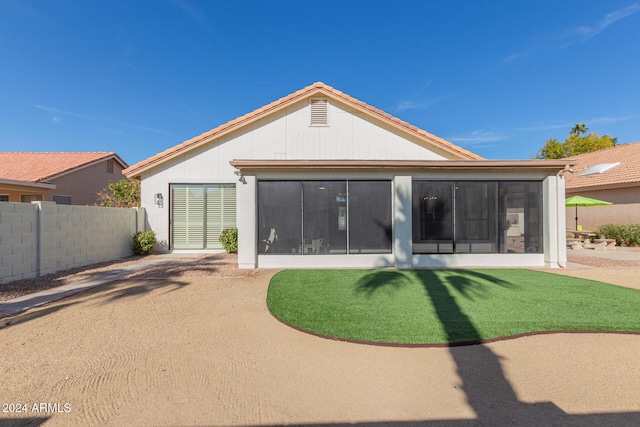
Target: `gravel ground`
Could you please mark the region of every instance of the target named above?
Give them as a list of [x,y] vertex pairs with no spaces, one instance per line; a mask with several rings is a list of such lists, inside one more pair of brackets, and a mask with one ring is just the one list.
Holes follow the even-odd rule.
[[[567,261],[573,263],[594,267],[640,267],[640,260],[619,260],[597,257],[587,254],[579,253],[567,253]],[[640,248],[626,248],[627,250],[631,250],[640,252]]]
[[[447,348],[399,348],[356,344],[324,339],[289,328],[271,316],[265,304],[269,281],[276,270],[260,269],[253,275],[238,278],[231,265],[226,273],[216,269],[213,274],[233,274],[234,277],[118,280],[0,321],[0,402],[7,404],[8,413],[0,413],[0,426],[157,426],[190,425],[223,426],[238,425],[439,426],[637,426],[640,418],[640,335],[591,333],[540,335],[474,346]],[[568,272],[619,271],[631,269],[556,269]],[[16,405],[26,405],[26,411],[15,411]]]
[[[138,256],[133,256],[114,261],[96,264],[84,267],[72,269],[35,278],[16,281],[0,286],[0,301],[7,301],[22,296],[60,286],[88,278],[96,274],[106,272],[139,264],[144,260],[150,260],[161,255],[151,255],[146,257]],[[251,274],[250,271],[241,270],[237,269],[237,255],[221,253],[221,254],[206,255],[189,259],[189,263],[179,260],[150,268],[142,269],[125,278],[155,278],[178,277],[214,277],[235,275],[240,276]]]
[[[639,335],[594,333],[541,335],[474,346],[449,348],[400,348],[362,345],[319,338],[287,327],[271,316],[264,302],[274,269],[238,270],[233,255],[218,254],[199,257],[158,258],[162,265],[136,271],[126,280],[118,280],[15,316],[0,324],[0,402],[26,405],[28,413],[0,413],[0,426],[19,425],[75,426],[170,425],[428,425],[432,426],[545,425],[617,426],[636,425],[640,415],[640,364],[636,363],[640,348]],[[615,267],[617,262],[570,253],[570,260],[582,264],[606,262],[608,267],[545,269],[552,272],[624,284],[638,281],[640,267]],[[140,263],[140,256],[11,284],[18,294],[57,286],[95,274]],[[39,402],[53,407],[42,413]]]
[[[238,270],[237,265],[237,255],[221,253],[192,258],[186,263],[182,260],[178,260],[154,267],[143,269],[125,277],[129,278],[143,278],[147,279],[173,277],[243,277],[256,274],[255,270]],[[146,257],[134,256],[115,261],[96,264],[90,266],[68,270],[32,279],[25,279],[0,286],[0,302],[9,300],[32,293],[64,285],[90,277],[95,274],[134,265],[161,255],[151,255]],[[617,260],[595,257],[586,253],[578,253],[568,252],[567,257],[568,262],[594,267],[640,267],[640,260]],[[640,248],[631,248],[635,250],[640,252]]]

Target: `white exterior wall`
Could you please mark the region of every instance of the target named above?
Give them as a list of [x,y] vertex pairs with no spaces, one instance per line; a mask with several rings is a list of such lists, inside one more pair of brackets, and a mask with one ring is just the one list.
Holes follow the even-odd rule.
[[[214,142],[190,151],[142,174],[141,194],[142,198],[141,204],[148,210],[149,228],[156,233],[158,240],[157,251],[168,250],[170,237],[169,216],[169,184],[203,183],[220,184],[229,183],[236,184],[236,189],[241,184],[229,163],[233,159],[254,160],[279,159],[296,160],[366,159],[381,160],[444,160],[445,156],[418,145],[418,141],[407,140],[396,132],[373,123],[333,102],[329,101],[329,126],[310,126],[310,113],[308,99],[290,107],[267,120],[262,120]],[[157,193],[163,194],[164,207],[154,205],[154,198]]]
[[[445,160],[452,157],[403,134],[386,124],[372,122],[369,117],[333,100],[329,100],[329,126],[310,126],[309,100],[306,99],[270,116],[201,146],[147,171],[142,174],[142,205],[148,210],[149,228],[156,232],[159,244],[158,250],[169,250],[170,184],[235,184],[237,199],[237,225],[239,232],[239,254],[238,261],[240,268],[271,267],[374,267],[394,266],[398,268],[424,267],[509,266],[558,266],[566,256],[562,251],[557,232],[560,217],[565,210],[559,210],[559,192],[555,178],[537,172],[452,171],[338,172],[334,173],[301,171],[286,173],[261,173],[256,176],[245,175],[244,182],[239,180],[229,162],[236,160]],[[256,220],[257,198],[257,182],[261,179],[388,179],[393,181],[394,212],[393,235],[393,254],[333,256],[258,255]],[[544,220],[544,254],[485,254],[413,255],[411,249],[411,179],[475,180],[543,180]],[[164,204],[161,208],[154,204],[155,193],[163,194]]]

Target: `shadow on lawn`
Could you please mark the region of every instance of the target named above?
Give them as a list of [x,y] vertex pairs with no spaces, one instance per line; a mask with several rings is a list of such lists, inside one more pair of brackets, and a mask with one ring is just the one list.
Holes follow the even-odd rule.
[[367,274],[359,279],[355,289],[359,293],[364,293],[370,297],[375,293],[381,291],[391,291],[398,290],[402,287],[410,285],[411,281],[403,272],[392,270],[380,270]]
[[[528,403],[519,401],[518,397],[505,376],[500,363],[500,358],[481,342],[480,333],[469,317],[462,311],[451,292],[452,288],[468,299],[480,298],[490,285],[512,287],[516,285],[481,272],[469,270],[412,270],[403,272],[397,271],[380,271],[367,274],[358,285],[358,290],[371,294],[381,289],[389,290],[396,289],[411,282],[410,275],[414,276],[424,287],[426,296],[430,299],[439,320],[446,333],[450,346],[449,350],[456,365],[459,378],[468,403],[476,413],[476,418],[471,420],[428,420],[412,422],[383,422],[356,424],[349,425],[391,426],[436,425],[441,426],[504,425],[579,425],[583,426],[620,425],[631,425],[639,419],[640,413],[591,414],[579,415],[568,414],[551,402]],[[465,343],[479,345],[467,346],[455,346],[460,344],[460,331],[465,331]]]

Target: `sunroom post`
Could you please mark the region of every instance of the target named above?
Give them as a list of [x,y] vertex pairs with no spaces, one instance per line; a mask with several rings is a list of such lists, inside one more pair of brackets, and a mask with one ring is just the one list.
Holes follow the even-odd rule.
[[412,188],[412,176],[395,176],[394,181],[394,208],[393,229],[394,243],[393,247],[394,255],[394,266],[397,268],[412,268],[412,204],[411,200]]
[[256,204],[257,196],[257,181],[255,176],[250,176],[244,175],[240,181],[236,183],[236,223],[238,230],[238,267],[243,268],[252,269],[257,267],[257,208]]

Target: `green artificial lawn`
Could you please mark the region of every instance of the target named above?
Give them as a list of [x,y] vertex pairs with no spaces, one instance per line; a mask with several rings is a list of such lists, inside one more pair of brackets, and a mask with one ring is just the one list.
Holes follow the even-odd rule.
[[349,340],[409,344],[445,344],[470,342],[534,332],[572,330],[615,331],[629,331],[640,332],[640,291],[592,281],[537,271],[513,269],[491,270],[286,270],[278,273],[271,279],[267,299],[268,308],[275,317],[298,328],[326,336]]

